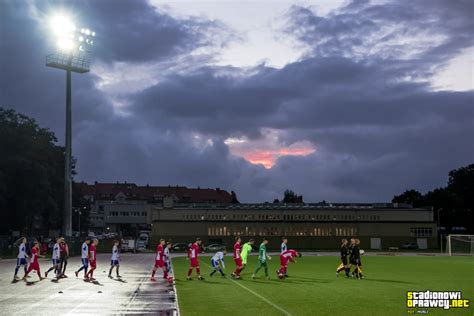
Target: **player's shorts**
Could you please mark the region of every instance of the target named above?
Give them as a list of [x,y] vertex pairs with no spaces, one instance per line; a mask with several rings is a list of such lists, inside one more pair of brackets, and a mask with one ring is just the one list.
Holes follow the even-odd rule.
[[234,261],[237,266],[242,266],[242,258],[234,258]]
[[28,271],[37,270],[39,270],[40,269],[39,264],[40,263],[30,263],[30,265],[28,267]]
[[163,268],[164,266],[164,261],[160,260],[155,260],[155,267],[159,268]]
[[348,262],[347,257],[341,257],[341,261],[343,265],[347,265]]
[[89,264],[89,262],[88,258],[83,258],[81,259],[82,261],[82,265],[87,268]]
[[171,272],[171,263],[172,262],[168,261],[163,262],[165,263],[165,265],[167,272]]
[[90,263],[90,267],[94,269],[96,268],[96,260],[91,260]]
[[194,258],[191,258],[190,261],[190,266],[193,267],[198,267],[199,265],[198,259]]
[[280,265],[283,266],[287,266],[288,264],[289,259],[285,257],[281,256],[280,257]]
[[17,266],[26,265],[28,264],[26,258],[17,258]]
[[211,259],[211,264],[213,268],[218,268],[219,266],[219,262],[215,261],[216,260]]
[[117,260],[111,260],[111,266],[115,266],[119,265],[119,261]]
[[55,265],[59,264],[60,263],[59,259],[52,259],[52,264]]

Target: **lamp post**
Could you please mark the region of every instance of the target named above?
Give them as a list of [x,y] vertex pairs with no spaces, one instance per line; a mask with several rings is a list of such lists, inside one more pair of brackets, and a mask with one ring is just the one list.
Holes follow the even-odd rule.
[[80,226],[82,211],[81,213],[81,209],[75,209],[74,212],[78,214],[78,233],[80,237],[81,234]]
[[52,30],[56,40],[57,52],[46,56],[46,66],[66,71],[66,121],[65,144],[65,161],[64,196],[63,225],[62,229],[63,235],[70,237],[72,234],[72,172],[71,168],[72,162],[72,110],[71,91],[72,87],[71,76],[72,72],[79,73],[84,73],[89,72],[89,63],[88,54],[94,42],[95,32],[85,28],[78,30],[70,19],[65,15],[57,15],[51,21]]

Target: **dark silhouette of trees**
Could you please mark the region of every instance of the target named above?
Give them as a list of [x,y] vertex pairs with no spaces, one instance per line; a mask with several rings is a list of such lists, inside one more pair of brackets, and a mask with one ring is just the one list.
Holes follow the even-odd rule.
[[296,193],[291,190],[287,189],[284,193],[284,197],[282,201],[282,203],[303,203],[303,197],[302,195],[298,196]]
[[4,234],[14,230],[19,230],[23,233],[31,233],[43,230],[60,228],[62,219],[64,180],[64,148],[55,144],[57,140],[53,132],[45,128],[41,128],[33,119],[12,110],[0,109],[0,233]]
[[231,203],[234,204],[240,204],[240,203],[235,192],[233,191],[231,191],[232,200]]
[[409,190],[399,195],[394,196],[392,202],[412,204],[414,207],[431,206],[435,209],[435,218],[437,221],[439,216],[440,226],[445,227],[446,233],[457,232],[452,228],[464,227],[470,233],[474,233],[474,164],[450,171],[447,186],[443,188],[438,188],[428,192],[424,195],[415,190]]
[[403,193],[399,195],[394,196],[392,200],[393,203],[406,203],[411,204],[415,207],[418,207],[423,206],[424,200],[424,199],[423,195],[419,192],[413,189],[409,190],[408,190]]

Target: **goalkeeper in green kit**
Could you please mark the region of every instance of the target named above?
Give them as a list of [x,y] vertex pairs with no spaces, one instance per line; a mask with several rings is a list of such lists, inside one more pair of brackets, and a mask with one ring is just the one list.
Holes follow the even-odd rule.
[[261,268],[263,267],[265,272],[266,279],[269,279],[268,270],[267,259],[271,261],[271,257],[266,255],[266,246],[268,243],[268,239],[264,238],[259,248],[259,254],[257,264],[255,268],[254,273],[252,276],[253,279],[255,279],[256,275]]
[[248,256],[251,251],[252,251],[252,247],[254,243],[254,239],[250,239],[248,242],[243,245],[241,252],[242,263],[243,265],[242,270],[246,268]]

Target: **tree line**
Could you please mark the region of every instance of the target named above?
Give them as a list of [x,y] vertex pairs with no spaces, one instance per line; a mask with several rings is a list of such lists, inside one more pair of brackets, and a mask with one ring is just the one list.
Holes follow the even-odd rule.
[[[65,151],[63,146],[57,145],[57,139],[53,132],[46,128],[40,127],[34,119],[18,113],[13,110],[8,110],[0,107],[0,235],[9,234],[13,231],[19,231],[23,234],[44,233],[51,229],[56,230],[61,227],[64,196],[64,163]],[[73,194],[75,205],[81,204],[78,194]],[[87,225],[87,214],[83,214],[83,225]],[[75,164],[73,160],[73,171]]]
[[395,203],[407,203],[411,204],[415,207],[423,207],[430,206],[434,208],[435,221],[439,221],[440,225],[446,233],[460,232],[464,227],[466,233],[474,233],[474,163],[467,166],[452,170],[448,174],[448,181],[445,187],[438,188],[423,194],[414,189],[407,190],[399,195],[395,195],[391,201]]

